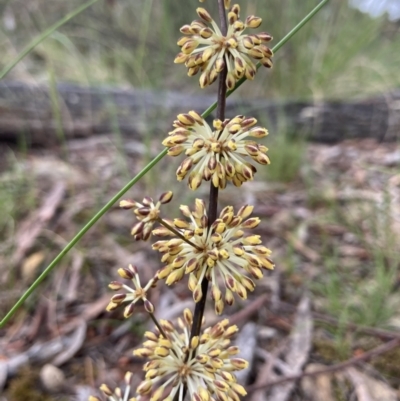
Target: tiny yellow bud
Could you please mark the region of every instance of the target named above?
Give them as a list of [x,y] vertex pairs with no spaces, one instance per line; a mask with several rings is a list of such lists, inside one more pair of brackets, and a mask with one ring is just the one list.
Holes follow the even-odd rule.
[[217,315],[221,315],[222,311],[223,313],[224,307],[224,301],[221,299],[215,302],[215,312]]
[[191,325],[193,320],[193,316],[191,310],[187,308],[185,308],[184,313],[184,318],[187,324],[190,325]]
[[186,62],[189,56],[186,54],[182,52],[181,52],[175,57],[174,62],[174,63],[178,64]]
[[138,394],[143,395],[150,393],[152,386],[152,382],[150,381],[142,381],[139,386],[138,386],[136,391],[137,391]]
[[169,355],[170,353],[169,349],[165,347],[159,346],[161,347],[157,347],[154,351],[154,354],[161,357],[165,357]]
[[205,21],[211,23],[213,20],[209,13],[203,8],[200,7],[196,9],[196,11],[200,18],[201,18]]
[[102,384],[100,387],[100,389],[106,396],[110,396],[112,395],[112,391],[106,384]]
[[[191,53],[198,47],[199,43],[197,40],[189,39],[191,40],[186,41],[182,47],[181,48],[182,52],[187,55]],[[262,55],[262,53],[260,50],[260,54]]]
[[129,200],[121,200],[119,206],[122,208],[127,209],[131,209],[136,206],[136,202]]
[[253,16],[248,16],[246,19],[245,23],[247,27],[252,28],[257,28],[261,25],[262,21],[263,20],[259,17]]
[[248,363],[246,360],[239,358],[232,358],[230,361],[232,365],[237,369],[235,370],[240,370],[244,369],[248,367]]
[[172,199],[173,197],[173,193],[171,190],[160,195],[159,200],[160,203],[163,204],[169,203]]
[[190,274],[188,284],[188,288],[193,292],[198,283],[198,281],[194,274]]
[[130,280],[134,277],[134,275],[130,270],[123,268],[119,268],[118,271],[117,271],[121,278],[127,279]]
[[225,302],[228,305],[233,305],[234,301],[234,299],[233,294],[231,290],[227,289],[225,293],[225,298],[224,296]]
[[260,235],[251,235],[253,236],[244,237],[242,241],[244,245],[258,245],[262,243]]
[[[150,399],[150,401],[158,401],[160,400],[162,396],[164,391],[164,387],[162,386],[155,391]],[[146,377],[147,379],[147,374]]]
[[199,338],[200,337],[197,336],[193,337],[191,341],[190,348],[193,349],[197,348],[197,347],[199,344]]
[[199,174],[189,175],[189,185],[190,189],[195,190],[199,188],[201,184],[202,180],[202,176]]
[[158,376],[159,372],[159,370],[155,369],[149,369],[146,374],[145,376],[146,380],[150,380]]
[[263,66],[267,68],[271,68],[273,64],[272,65],[272,61],[267,57],[265,57],[261,59],[261,62]]
[[193,290],[193,298],[196,303],[198,303],[201,299],[203,294],[202,293],[201,287],[202,286],[198,285],[195,288],[194,292]]
[[213,384],[219,389],[222,391],[228,391],[229,387],[229,385],[225,382],[218,380],[214,380]]
[[237,383],[233,383],[232,382],[231,387],[235,392],[244,397],[247,393],[243,386]]
[[201,74],[199,81],[200,87],[203,88],[209,85],[209,80],[208,73],[209,72],[205,71]]
[[184,271],[183,269],[178,269],[180,270],[175,270],[173,271],[169,274],[167,279],[166,282],[167,285],[171,285],[178,281],[183,277]]
[[200,114],[199,114],[195,111],[192,110],[191,112],[190,110],[188,114],[192,117],[193,117],[196,122],[200,125],[204,125],[204,121]]
[[246,228],[251,229],[257,227],[260,223],[261,222],[259,218],[257,217],[253,217],[248,219],[242,223],[243,228]]

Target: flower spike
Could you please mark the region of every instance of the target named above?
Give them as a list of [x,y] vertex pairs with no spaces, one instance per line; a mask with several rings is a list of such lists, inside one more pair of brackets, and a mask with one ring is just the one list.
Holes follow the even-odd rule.
[[182,181],[191,170],[188,181],[190,189],[195,190],[200,186],[203,180],[212,181],[213,185],[222,189],[226,187],[228,181],[232,181],[235,186],[241,186],[243,182],[253,180],[257,168],[244,159],[248,157],[260,164],[265,165],[271,163],[266,153],[268,148],[252,140],[244,139],[248,137],[259,138],[265,137],[268,133],[267,129],[256,126],[257,120],[251,117],[239,116],[223,121],[214,119],[213,130],[197,112],[191,110],[188,114],[179,114],[173,124],[175,128],[163,142],[163,145],[169,148],[168,155],[177,156],[184,152],[187,156],[182,162],[176,172],[178,181]]

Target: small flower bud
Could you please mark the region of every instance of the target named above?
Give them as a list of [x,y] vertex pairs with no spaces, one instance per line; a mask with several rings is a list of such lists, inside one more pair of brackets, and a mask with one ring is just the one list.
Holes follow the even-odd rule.
[[241,369],[240,370],[244,369],[248,367],[248,362],[246,360],[239,358],[235,358],[231,359],[231,361],[232,365],[237,369]]
[[196,303],[198,303],[201,299],[203,294],[200,285],[197,285],[194,290],[193,293],[193,298]]
[[149,394],[151,390],[152,386],[152,382],[150,381],[142,381],[138,387],[137,388],[137,393],[141,395]]
[[273,66],[271,59],[267,57],[265,57],[260,60],[263,66],[267,68],[272,68],[272,64]]
[[203,8],[200,8],[200,7],[196,9],[196,11],[200,18],[201,18],[205,21],[211,23],[213,20],[209,13]]
[[135,308],[133,303],[131,303],[125,307],[124,312],[123,314],[125,318],[130,318],[128,317],[132,316],[133,312],[134,312],[134,308]]
[[122,278],[130,280],[133,279],[134,275],[134,273],[128,269],[126,268],[120,268],[119,270],[118,268],[118,273]]
[[136,206],[136,202],[129,200],[121,200],[119,206],[124,209],[128,210],[131,209]]
[[267,42],[271,41],[274,38],[271,35],[266,32],[260,32],[262,33],[258,33],[257,36],[261,41],[266,43]]
[[245,23],[247,27],[252,28],[257,28],[261,25],[262,21],[262,19],[258,17],[254,16],[248,16],[246,19]]
[[244,228],[251,229],[256,227],[260,224],[260,220],[257,216],[256,218],[250,218],[245,221],[242,225]]
[[115,281],[113,281],[107,286],[112,290],[116,291],[120,290],[123,286],[123,284],[119,282]]
[[105,384],[103,384],[100,386],[100,390],[107,396],[112,396],[112,390]]

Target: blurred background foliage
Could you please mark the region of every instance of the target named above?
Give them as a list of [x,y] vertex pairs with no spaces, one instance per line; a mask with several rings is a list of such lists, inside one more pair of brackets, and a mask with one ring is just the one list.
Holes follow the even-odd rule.
[[[111,85],[169,89],[194,92],[198,89],[195,81],[185,76],[186,69],[182,66],[174,66],[173,59],[178,50],[176,43],[179,36],[178,28],[198,17],[193,10],[193,2],[185,0],[101,0],[56,32],[18,65],[8,78],[45,83],[53,73],[57,81],[66,81],[90,85]],[[399,86],[400,52],[393,52],[396,48],[400,49],[399,22],[389,20],[386,15],[375,18],[356,9],[343,0],[331,0],[311,23],[307,24],[275,57],[276,66],[271,72],[259,74],[256,82],[246,85],[240,89],[240,95],[246,97],[315,98],[346,98],[381,92]],[[0,67],[4,67],[30,40],[70,11],[82,4],[82,0],[0,0],[1,27],[0,34]],[[317,4],[318,0],[268,0],[256,0],[240,4],[242,19],[251,13],[263,17],[263,23],[260,29],[271,33],[275,39],[272,44],[276,43]],[[204,5],[217,17],[214,2],[208,1]]]

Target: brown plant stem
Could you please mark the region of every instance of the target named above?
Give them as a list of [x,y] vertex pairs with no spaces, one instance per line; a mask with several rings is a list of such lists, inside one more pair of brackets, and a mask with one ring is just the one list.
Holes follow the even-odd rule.
[[166,334],[161,326],[155,317],[153,313],[149,313],[149,314],[155,325],[158,329],[163,337],[166,339],[168,338]]
[[[202,297],[198,303],[196,303],[194,312],[192,328],[191,329],[191,338],[200,334],[201,327],[204,313],[208,290],[208,280],[204,277],[201,283]],[[219,77],[217,111],[217,118],[224,122],[225,117],[226,95],[227,89],[226,85],[227,67],[225,66],[224,70],[220,73]],[[217,218],[218,198],[218,187],[215,187],[211,181],[210,186],[208,213],[208,228],[210,228],[212,224]],[[224,36],[227,34],[227,22],[225,9],[223,0],[218,0],[218,6],[221,31]]]
[[172,232],[176,235],[181,239],[198,250],[201,251],[202,251],[202,249],[192,242],[184,237],[180,232],[170,225],[167,222],[160,218],[157,218],[156,222],[157,221],[166,228]]

